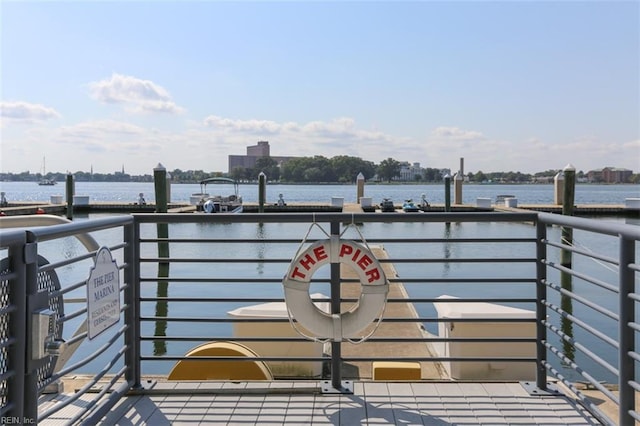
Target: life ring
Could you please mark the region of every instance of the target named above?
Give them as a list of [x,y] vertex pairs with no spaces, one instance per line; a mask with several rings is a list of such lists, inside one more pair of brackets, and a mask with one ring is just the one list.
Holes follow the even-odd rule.
[[[375,320],[379,316],[386,302],[389,285],[381,266],[369,249],[355,241],[335,239],[317,241],[299,254],[290,265],[283,282],[286,305],[291,317],[296,319],[302,326],[320,338],[329,338],[336,341],[355,337]],[[339,263],[351,266],[358,275],[362,288],[358,302],[348,311],[340,314],[329,314],[321,310],[314,304],[309,295],[310,281],[316,270],[329,263]]]

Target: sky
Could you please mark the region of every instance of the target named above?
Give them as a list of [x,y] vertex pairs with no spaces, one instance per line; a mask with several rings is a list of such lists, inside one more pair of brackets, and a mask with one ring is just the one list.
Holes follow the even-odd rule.
[[604,167],[621,167],[640,172],[640,1],[448,1],[344,1],[218,2],[210,1],[0,1],[0,78],[1,82],[0,171],[16,173],[50,171],[112,173],[123,169],[130,174],[151,174],[159,162],[169,170],[227,171],[228,155],[245,155],[246,147],[266,139],[274,156],[352,155],[377,163],[387,158],[420,164],[424,167],[457,169],[463,157],[465,172],[519,171],[526,173],[561,169],[570,163],[582,172]]

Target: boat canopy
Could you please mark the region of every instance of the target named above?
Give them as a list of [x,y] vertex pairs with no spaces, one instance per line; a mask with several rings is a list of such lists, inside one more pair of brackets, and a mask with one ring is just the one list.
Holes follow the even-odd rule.
[[205,185],[211,183],[229,183],[237,185],[237,181],[231,178],[221,177],[211,177],[213,178],[208,178],[201,181],[200,183],[201,185]]

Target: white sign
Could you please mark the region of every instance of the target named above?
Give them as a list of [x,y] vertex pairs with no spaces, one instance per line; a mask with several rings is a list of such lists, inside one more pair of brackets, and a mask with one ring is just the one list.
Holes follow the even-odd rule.
[[112,257],[110,250],[105,247],[101,247],[97,253],[94,266],[91,270],[87,285],[88,338],[92,339],[102,332],[118,322],[120,318],[120,298],[119,271],[115,261]]

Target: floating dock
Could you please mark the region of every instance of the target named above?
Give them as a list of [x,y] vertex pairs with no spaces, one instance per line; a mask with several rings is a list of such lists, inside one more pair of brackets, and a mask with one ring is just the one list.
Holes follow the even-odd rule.
[[[284,206],[269,204],[264,206],[264,213],[288,213],[323,212],[380,212],[376,205],[363,208],[357,203],[345,203],[339,207],[330,203],[310,203],[289,203]],[[147,204],[141,205],[133,203],[107,202],[92,202],[88,204],[74,205],[74,212],[81,213],[153,213],[156,209],[155,204]],[[44,202],[13,202],[0,209],[3,216],[25,215],[41,213],[59,215],[66,214],[66,203],[55,204]],[[640,209],[634,209],[621,204],[606,205],[602,204],[579,204],[574,207],[574,216],[613,216],[640,217]],[[521,204],[516,207],[506,207],[502,205],[493,205],[489,208],[476,206],[472,204],[453,204],[449,207],[451,212],[500,211],[514,211],[523,210],[562,214],[562,206],[551,204]],[[196,211],[196,206],[184,202],[182,203],[169,203],[168,208],[169,213],[191,213]],[[431,204],[429,211],[406,214],[427,214],[431,212],[443,213],[446,209],[444,204]],[[258,213],[259,207],[257,203],[244,203],[243,208],[245,213]],[[394,211],[398,212],[404,212],[399,204]]]
[[[373,354],[384,359],[418,358],[428,358],[437,356],[435,349],[427,342],[415,342],[402,345],[402,349],[398,350],[398,345],[385,342],[366,342],[359,344],[343,342],[341,352],[342,357],[347,358],[367,357]],[[429,336],[419,323],[393,322],[386,322],[382,321],[375,332],[375,337],[412,338],[425,338]],[[399,318],[419,318],[413,304],[408,302],[388,302],[384,309],[382,319]],[[371,361],[343,362],[343,376],[361,379],[373,379],[373,366]],[[440,362],[420,362],[420,379],[442,379],[446,377],[446,373]],[[349,281],[341,283],[341,299],[359,299],[361,284]],[[394,282],[389,285],[388,299],[408,299],[409,297],[402,283]],[[347,266],[341,264],[341,277],[346,280],[357,279],[355,271]],[[398,276],[392,263],[382,263],[382,268],[388,280]],[[371,250],[377,259],[388,259],[387,253],[382,246],[372,246]],[[341,311],[346,313],[352,306],[352,302],[343,302]],[[370,326],[361,333],[366,336],[374,326]]]

